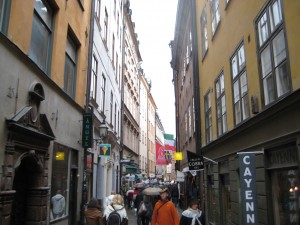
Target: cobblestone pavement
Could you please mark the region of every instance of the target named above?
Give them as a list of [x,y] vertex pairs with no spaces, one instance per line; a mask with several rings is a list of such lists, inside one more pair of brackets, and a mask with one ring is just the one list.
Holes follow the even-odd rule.
[[[137,225],[137,217],[136,217],[134,209],[130,209],[126,208],[127,213],[128,217],[128,225]],[[180,217],[182,213],[182,210],[179,208],[177,208],[177,210]]]

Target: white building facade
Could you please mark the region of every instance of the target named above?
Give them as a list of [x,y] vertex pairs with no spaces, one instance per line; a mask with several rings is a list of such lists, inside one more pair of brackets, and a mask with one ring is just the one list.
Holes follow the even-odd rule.
[[[94,38],[92,54],[92,63],[90,95],[90,104],[93,109],[94,134],[95,142],[94,146],[92,150],[93,154],[93,195],[104,202],[105,197],[110,195],[111,191],[118,191],[120,186],[120,166],[119,162],[120,158],[121,114],[122,69],[122,47],[123,29],[122,25],[123,11],[123,4],[122,0],[107,1],[95,0],[94,31]],[[105,157],[101,156],[100,147],[100,142],[111,145],[110,157]],[[108,130],[107,135],[101,140],[99,136],[99,126],[104,120]]]

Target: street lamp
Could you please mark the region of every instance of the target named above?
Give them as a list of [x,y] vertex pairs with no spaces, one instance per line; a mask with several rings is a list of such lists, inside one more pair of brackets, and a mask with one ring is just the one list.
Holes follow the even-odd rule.
[[102,123],[101,121],[99,128],[99,132],[100,140],[102,141],[103,138],[107,135],[108,131],[108,126],[107,128],[105,118]]

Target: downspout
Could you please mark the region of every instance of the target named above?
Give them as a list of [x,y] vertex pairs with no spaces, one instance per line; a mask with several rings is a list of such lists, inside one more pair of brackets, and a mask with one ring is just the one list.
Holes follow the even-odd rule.
[[[125,52],[125,30],[126,28],[125,23],[125,19],[126,19],[125,15],[127,15],[128,8],[126,12],[125,13],[125,8],[126,6],[124,4],[123,9],[123,15],[122,20],[123,24],[122,37],[122,68],[121,87],[121,112],[120,129],[121,127],[120,134],[120,148],[121,146],[120,155],[120,160],[124,159],[123,158],[123,149],[124,151],[123,144],[123,124],[124,118],[123,120],[124,114],[124,86],[125,64],[124,66],[125,58],[124,60]],[[119,175],[120,181],[120,188],[119,193],[121,193],[122,182],[123,164],[120,164],[120,177]]]
[[[90,99],[90,91],[91,83],[90,85],[91,77],[91,71],[93,46],[94,28],[94,18],[95,0],[92,0],[90,20],[90,33],[89,40],[88,57],[88,61],[86,91],[86,99],[85,112],[87,113],[91,111],[89,107]],[[84,148],[83,157],[83,164],[82,185],[82,190],[81,203],[80,224],[84,225],[84,215],[85,205],[87,201],[87,191],[86,174],[87,164],[86,166],[87,156],[87,150],[88,149]]]
[[[194,99],[195,113],[196,135],[196,154],[201,155],[202,155],[201,131],[201,116],[200,105],[201,101],[200,96],[200,91],[199,76],[200,78],[199,69],[198,44],[197,29],[197,21],[196,10],[197,12],[196,5],[196,0],[192,0],[191,8],[192,24],[192,47],[194,51],[193,54],[193,67],[194,89]],[[200,170],[200,177],[199,175],[200,183],[200,194],[199,198],[204,211],[205,211],[204,184],[204,172]]]

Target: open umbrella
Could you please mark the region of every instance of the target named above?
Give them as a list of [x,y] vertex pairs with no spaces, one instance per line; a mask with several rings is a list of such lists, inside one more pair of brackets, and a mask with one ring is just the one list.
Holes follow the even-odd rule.
[[143,194],[148,195],[159,195],[161,190],[162,190],[161,188],[157,187],[149,187],[147,188],[146,188],[143,190]]
[[136,185],[135,183],[135,188],[143,188],[144,186],[144,184],[142,183],[137,183]]

